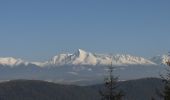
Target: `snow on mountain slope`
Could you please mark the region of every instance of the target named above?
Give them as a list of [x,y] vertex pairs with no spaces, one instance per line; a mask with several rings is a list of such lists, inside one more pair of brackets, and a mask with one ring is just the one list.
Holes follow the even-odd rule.
[[169,60],[169,56],[167,55],[160,55],[150,58],[150,62],[151,61],[155,63],[160,65],[161,64],[167,64],[165,63]]
[[115,55],[117,56],[113,56],[113,61],[116,61],[116,63],[123,64],[156,64],[148,60],[141,57],[137,57],[129,55]]
[[3,57],[5,58],[0,58],[0,64],[2,65],[15,66],[22,64],[26,64],[26,62],[22,61],[24,60],[14,58],[12,57]]
[[[114,71],[116,76],[120,76],[120,79],[123,80],[134,79],[146,77],[158,77],[160,72],[164,70],[164,67],[160,66],[155,66],[157,62],[161,60],[162,62],[162,59],[158,59],[153,62],[144,58],[128,55],[118,54],[114,55],[108,54],[98,54],[84,51],[84,50],[79,49],[75,51],[77,52],[72,53],[58,54],[48,61],[40,62],[26,62],[20,59],[12,58],[13,57],[0,58],[0,65],[5,65],[5,69],[4,67],[0,68],[0,80],[21,79],[31,79],[44,80],[48,80],[59,81],[57,80],[72,81],[82,79],[88,80],[99,79],[108,73],[108,64],[110,67],[111,59],[114,67],[115,67]],[[167,57],[162,57],[165,58]],[[63,66],[61,67],[58,66]],[[10,67],[9,69],[7,68]]]
[[30,62],[27,64],[33,64],[39,67],[44,67],[50,64],[49,63],[48,61],[44,62]]
[[71,54],[60,54],[54,57],[53,57],[51,61],[49,61],[49,64],[56,65],[65,65],[63,64],[72,65],[107,65],[111,64],[111,59],[113,63],[113,65],[120,65],[137,64],[156,64],[148,60],[141,57],[137,57],[129,55],[108,55],[98,54],[94,54],[89,52],[83,51],[85,50],[78,49],[75,53]]
[[[99,65],[110,65],[112,60],[113,65],[130,65],[134,64],[147,65],[155,65],[155,62],[157,65],[157,61],[155,61],[160,59],[156,58],[151,59],[153,60],[148,60],[144,58],[140,57],[133,56],[129,55],[121,55],[119,54],[115,55],[103,54],[99,54],[87,52],[81,49],[78,49],[75,53],[71,54],[68,53],[64,54],[59,54],[53,57],[51,60],[43,62],[26,62],[20,59],[16,59],[11,57],[1,58],[0,59],[0,64],[5,65],[15,66],[21,64],[25,64],[25,65],[29,64],[33,64],[36,65],[40,67],[52,66],[69,65],[88,65],[92,66]],[[166,58],[165,56],[164,58]]]

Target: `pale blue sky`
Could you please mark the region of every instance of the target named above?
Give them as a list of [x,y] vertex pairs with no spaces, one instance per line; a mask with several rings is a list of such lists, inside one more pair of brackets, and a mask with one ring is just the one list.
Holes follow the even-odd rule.
[[126,53],[134,55],[147,57],[168,52],[170,49],[170,1],[168,0],[1,0],[0,3],[0,56],[4,57],[9,56],[19,57],[28,60],[46,60],[55,55],[62,52],[73,52],[77,49],[80,48],[84,49],[88,51],[100,53]]

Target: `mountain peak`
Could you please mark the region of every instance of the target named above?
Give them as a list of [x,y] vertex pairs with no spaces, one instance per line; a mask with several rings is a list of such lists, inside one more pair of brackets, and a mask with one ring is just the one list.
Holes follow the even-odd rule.
[[86,51],[82,49],[78,49],[79,52],[84,52]]
[[81,49],[77,49],[77,51],[75,51],[80,53],[87,52],[85,50]]
[[151,60],[151,61],[156,63],[157,64],[166,64],[166,62],[170,59],[168,55],[158,55],[156,56],[155,56],[149,59]]
[[10,65],[10,66],[14,65],[18,65],[22,63],[24,63],[24,61],[20,59],[18,59],[11,57],[1,57],[0,60],[0,64],[5,65]]
[[87,53],[85,50],[79,49],[74,53],[77,57],[78,56],[86,55]]
[[[159,57],[151,60],[151,59],[148,60],[144,58],[140,57],[133,56],[129,55],[114,55],[98,54],[94,54],[90,52],[86,52],[86,51],[81,49],[77,49],[76,52],[72,53],[73,54],[67,53],[63,54],[59,54],[53,57],[51,60],[42,62],[26,62],[20,59],[16,59],[12,57],[0,58],[0,64],[4,65],[8,65],[13,66],[21,64],[27,64],[29,63],[34,64],[38,66],[44,67],[45,66],[50,66],[67,65],[106,65],[110,64],[110,60],[111,60],[110,56],[112,56],[112,59],[113,65],[125,65],[140,64],[144,65],[149,64],[158,64],[154,61],[160,60]],[[168,57],[164,56],[160,59],[162,59],[163,57],[165,63],[165,59]]]

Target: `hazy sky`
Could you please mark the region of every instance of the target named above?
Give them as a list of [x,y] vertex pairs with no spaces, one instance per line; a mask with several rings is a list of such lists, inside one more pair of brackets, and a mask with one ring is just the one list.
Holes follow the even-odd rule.
[[9,56],[18,57],[28,60],[44,60],[49,59],[53,56],[59,53],[66,52],[74,52],[78,47],[91,52],[104,53],[121,53],[126,54],[126,53],[139,56],[151,56],[165,53],[170,50],[170,0],[0,0],[0,56],[3,57]]

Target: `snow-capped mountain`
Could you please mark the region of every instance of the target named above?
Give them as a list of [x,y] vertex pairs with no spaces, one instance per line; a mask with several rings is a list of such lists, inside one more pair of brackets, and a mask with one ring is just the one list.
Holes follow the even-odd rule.
[[26,64],[28,63],[22,60],[23,59],[18,59],[11,57],[1,57],[0,60],[0,65],[12,66],[16,66],[22,64],[28,65]]
[[[71,54],[60,54],[58,55],[53,57],[51,61],[48,61],[52,64],[57,65],[62,65],[66,64],[73,65],[96,65],[98,62],[98,58],[93,55],[92,53],[84,51],[85,50],[78,49],[75,53]],[[108,58],[107,60],[109,60]]]
[[[121,55],[119,54],[115,55],[103,54],[99,54],[83,51],[85,50],[79,49],[74,53],[73,54],[69,53],[63,54],[59,54],[53,57],[51,60],[43,62],[27,62],[20,59],[18,59],[10,57],[4,58],[0,58],[0,64],[5,65],[15,66],[20,64],[24,64],[26,65],[30,63],[30,64],[34,64],[41,67],[52,66],[70,65],[88,65],[92,66],[99,65],[110,65],[112,61],[113,66],[114,65],[132,65],[136,64],[145,65],[151,65],[156,64],[158,63],[153,60],[151,61],[141,57],[139,57],[128,55]],[[155,62],[152,62],[153,61]]]
[[168,55],[160,55],[150,58],[150,62],[151,61],[155,63],[160,65],[161,64],[166,64],[166,62],[170,59]]
[[[53,57],[52,60],[48,61],[48,64],[55,65],[65,65],[63,64],[70,65],[107,65],[111,64],[111,60],[113,65],[121,65],[138,64],[156,64],[154,63],[153,62],[148,60],[141,57],[137,57],[129,55],[118,55],[120,54],[115,55],[99,54],[95,54],[88,52],[85,51],[81,49],[78,49],[75,53],[71,54],[60,54],[56,56]],[[45,64],[47,64],[46,62]]]
[[81,49],[77,49],[74,53],[69,53],[59,54],[53,57],[49,61],[39,62],[28,62],[24,60],[11,57],[1,58],[0,59],[0,81],[4,80],[19,79],[29,79],[48,80],[56,81],[57,82],[61,80],[61,81],[66,82],[80,80],[94,80],[99,79],[103,80],[104,74],[105,76],[108,72],[108,66],[112,64],[110,63],[112,62],[114,69],[114,75],[119,76],[120,80],[125,80],[142,78],[149,77],[158,77],[160,76],[160,72],[163,72],[166,66],[160,66],[158,65],[164,63],[168,60],[168,56],[164,55],[165,56],[158,56],[154,57],[151,59],[146,59],[142,57],[138,57],[126,54],[127,55],[121,54],[112,55],[110,54],[100,54],[88,52]]

